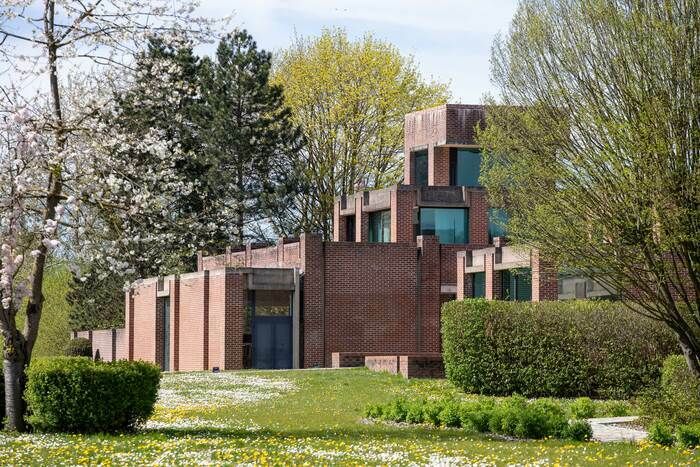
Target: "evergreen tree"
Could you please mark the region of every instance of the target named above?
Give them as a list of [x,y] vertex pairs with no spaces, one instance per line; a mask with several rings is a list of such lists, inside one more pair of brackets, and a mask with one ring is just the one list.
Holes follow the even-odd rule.
[[227,210],[231,215],[234,242],[243,243],[246,239],[266,235],[264,224],[269,223],[275,233],[286,233],[275,220],[284,217],[280,213],[293,204],[292,200],[302,188],[299,178],[299,153],[302,143],[301,132],[291,121],[291,112],[284,104],[283,87],[269,83],[272,58],[270,53],[258,49],[251,35],[240,29],[222,39],[217,50],[215,60],[203,59],[202,64],[202,87],[204,115],[202,130],[205,151],[216,168],[211,174],[210,185],[218,190],[215,196],[225,201]]

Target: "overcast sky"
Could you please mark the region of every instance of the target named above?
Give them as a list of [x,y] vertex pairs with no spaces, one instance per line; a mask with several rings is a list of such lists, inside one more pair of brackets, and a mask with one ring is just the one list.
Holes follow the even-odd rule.
[[368,31],[396,45],[403,54],[412,54],[419,64],[424,76],[451,83],[454,102],[479,103],[483,94],[493,90],[489,80],[489,58],[491,41],[497,32],[506,32],[516,6],[516,0],[269,0],[203,0],[199,14],[215,17],[234,13],[233,25],[248,29],[257,41],[259,47],[272,51],[287,47],[295,35],[308,36],[318,35],[323,27],[338,26],[346,29],[350,37],[359,37]]

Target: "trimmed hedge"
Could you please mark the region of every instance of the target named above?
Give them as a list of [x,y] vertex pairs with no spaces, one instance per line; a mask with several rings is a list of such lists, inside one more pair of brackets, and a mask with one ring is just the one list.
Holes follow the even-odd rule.
[[34,429],[39,431],[88,433],[121,431],[133,428],[144,422],[152,413],[157,396],[160,378],[160,369],[151,363],[122,361],[112,362],[95,362],[85,357],[51,357],[33,360],[27,372],[28,380],[25,395],[29,413],[28,420]]
[[387,404],[371,405],[365,409],[365,415],[370,418],[396,422],[404,422],[416,424],[425,423],[437,426],[460,428],[485,433],[495,433],[519,438],[536,439],[551,437],[581,441],[589,440],[592,435],[590,424],[583,420],[568,421],[566,410],[559,402],[551,399],[541,399],[530,401],[521,396],[514,396],[500,401],[489,399],[477,401],[459,401],[452,399],[445,399],[429,401],[396,399]]
[[516,302],[468,299],[446,303],[442,309],[443,355],[447,378],[466,392],[494,395],[522,394],[527,397],[573,397],[582,396],[619,399],[628,397],[657,381],[664,358],[678,350],[673,334],[660,323],[645,318],[624,307],[621,302],[591,301]]
[[78,337],[73,339],[69,340],[65,348],[64,352],[66,356],[71,356],[75,357],[82,356],[92,358],[92,344],[90,340],[82,337]]
[[660,383],[643,391],[639,399],[639,403],[642,414],[651,421],[660,421],[674,427],[683,424],[700,423],[700,381],[690,371],[683,355],[671,355],[664,361]]

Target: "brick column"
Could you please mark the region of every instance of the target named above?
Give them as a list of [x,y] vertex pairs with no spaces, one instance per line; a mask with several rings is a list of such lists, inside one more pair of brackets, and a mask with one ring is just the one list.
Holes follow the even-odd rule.
[[202,367],[205,371],[209,369],[209,322],[210,282],[210,271],[204,271],[203,276],[203,362]]
[[403,183],[406,185],[411,185],[415,184],[414,162],[415,156],[413,152],[405,145],[404,148],[404,178]]
[[469,211],[469,243],[471,244],[485,247],[489,244],[488,231],[488,205],[486,199],[486,194],[485,190],[470,190],[469,193],[470,204]]
[[175,276],[172,281],[170,287],[170,363],[170,367],[171,371],[179,371],[179,352],[180,330],[180,276]]
[[465,274],[466,260],[466,255],[471,255],[471,252],[467,251],[459,251],[456,256],[456,265],[457,269],[456,278],[457,283],[456,300],[461,300],[472,297],[473,293],[472,288],[472,281],[470,275]]
[[367,242],[369,238],[369,224],[368,213],[363,211],[362,207],[363,207],[364,193],[357,193],[354,200],[355,204],[355,225],[356,233],[355,242]]
[[486,254],[484,258],[485,286],[485,300],[496,300],[501,299],[502,290],[501,275],[500,271],[496,271],[494,268],[495,260],[495,254]]
[[305,233],[300,236],[301,268],[303,272],[303,308],[304,312],[303,319],[303,367],[323,367],[330,363],[330,355],[326,356],[324,292],[325,285],[324,268],[324,245],[319,235]]
[[448,186],[450,182],[450,148],[446,147],[435,147],[432,145],[428,145],[428,184],[431,186]]
[[237,273],[232,269],[226,271],[225,282],[225,296],[224,323],[223,369],[228,370],[243,369],[243,338],[245,314],[245,309],[247,305],[247,291],[245,285],[245,275]]
[[349,239],[345,238],[346,234],[346,217],[340,215],[340,209],[341,201],[337,199],[334,204],[333,231],[333,241],[354,241],[354,239]]
[[125,327],[127,335],[127,359],[132,361],[134,356],[134,305],[133,290],[130,286],[125,295],[126,312],[125,319]]
[[441,281],[440,246],[436,236],[418,236],[417,241],[419,252],[419,268],[418,275],[420,296],[418,301],[417,332],[417,352],[440,352],[440,309],[441,305],[440,296]]
[[557,270],[552,262],[541,258],[538,250],[534,249],[531,252],[531,267],[532,289],[532,301],[535,302],[549,300],[558,300],[558,279]]
[[391,216],[391,242],[412,243],[415,241],[415,231],[413,221],[413,210],[416,204],[416,193],[412,190],[401,190],[398,188],[390,193]]

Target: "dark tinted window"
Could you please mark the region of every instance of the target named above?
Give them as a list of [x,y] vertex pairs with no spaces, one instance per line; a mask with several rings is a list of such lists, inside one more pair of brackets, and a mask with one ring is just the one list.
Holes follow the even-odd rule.
[[434,235],[438,237],[440,242],[444,244],[469,243],[468,226],[468,209],[460,208],[420,208],[420,235]]
[[428,186],[428,153],[426,149],[421,151],[417,151],[413,153],[413,158],[415,179],[414,184],[420,186]]
[[452,149],[450,153],[450,183],[454,186],[480,186],[479,182],[481,159],[481,152],[477,149]]
[[390,237],[391,233],[390,229],[391,221],[391,214],[389,209],[384,211],[378,211],[369,213],[369,242],[381,243],[391,241]]

